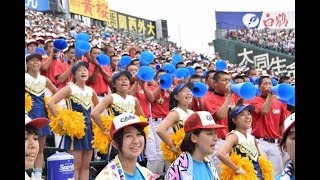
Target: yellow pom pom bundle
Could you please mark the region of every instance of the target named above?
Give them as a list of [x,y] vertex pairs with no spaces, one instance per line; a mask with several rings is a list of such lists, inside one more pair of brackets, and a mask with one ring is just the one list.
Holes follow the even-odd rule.
[[176,149],[178,150],[178,153],[172,150],[168,145],[163,142],[161,142],[160,146],[163,153],[164,160],[171,164],[174,160],[178,158],[178,157],[181,153],[180,146],[185,135],[184,128],[180,129],[176,132],[169,135],[170,138],[174,144]]
[[29,93],[27,91],[25,94],[25,111],[28,112],[32,109],[33,103],[32,99]]

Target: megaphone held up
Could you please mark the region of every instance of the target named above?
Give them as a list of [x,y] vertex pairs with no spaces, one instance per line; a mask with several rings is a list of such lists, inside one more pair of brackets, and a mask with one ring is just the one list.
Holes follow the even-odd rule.
[[255,97],[257,93],[257,89],[256,88],[252,83],[248,82],[243,82],[245,83],[231,84],[231,90],[234,94],[235,93],[242,98],[246,100],[250,100],[254,98]]
[[281,83],[283,84],[279,84],[275,86],[271,87],[271,91],[272,93],[277,95],[280,99],[287,99],[291,98],[294,94],[294,90],[292,86],[291,85],[286,83]]
[[179,68],[174,71],[174,76],[179,79],[184,78],[188,78],[190,75],[190,71],[186,68]]
[[193,85],[194,85],[192,89],[191,90],[193,94],[193,96],[198,97],[196,98],[201,98],[203,96],[207,93],[208,88],[204,83],[200,82],[194,82]]
[[227,63],[223,60],[218,60],[217,62],[216,60],[215,67],[216,65],[216,70],[219,71],[223,71],[227,69]]
[[110,57],[104,54],[99,54],[96,58],[99,63],[99,65],[104,66],[108,66],[110,63]]
[[139,59],[141,64],[146,65],[150,64],[154,59],[154,56],[151,52],[147,51],[143,51],[140,56]]
[[54,40],[53,44],[55,52],[56,51],[60,51],[66,48],[67,48],[67,41],[63,39],[57,39],[55,40]]
[[90,49],[91,48],[89,43],[85,41],[81,40],[77,41],[75,43],[75,55],[76,57],[80,57],[86,54]]
[[138,71],[136,76],[141,80],[148,82],[153,80],[154,78],[154,71],[151,67],[147,66],[143,66],[141,67],[140,67]]
[[294,94],[291,98],[287,99],[278,99],[281,101],[289,105],[294,106],[295,106],[295,96]]
[[77,41],[81,40],[79,41],[84,41],[89,42],[90,38],[90,37],[87,33],[83,32],[82,32],[78,34],[77,33],[75,40]]
[[126,55],[124,55],[124,57],[123,55],[119,61],[118,65],[120,69],[125,69],[125,67],[129,65],[132,60],[132,58],[130,56]]
[[174,65],[170,64],[165,64],[162,69],[166,71],[167,73],[172,74],[173,74],[176,69]]
[[176,53],[172,55],[172,64],[175,65],[178,63],[182,61],[182,56]]
[[191,76],[195,74],[195,69],[193,67],[189,66],[187,67],[186,67],[189,71]]
[[162,75],[161,74],[159,81],[159,82],[161,89],[165,90],[169,89],[172,85],[173,83],[173,79],[172,75],[171,75],[167,73],[166,73]]

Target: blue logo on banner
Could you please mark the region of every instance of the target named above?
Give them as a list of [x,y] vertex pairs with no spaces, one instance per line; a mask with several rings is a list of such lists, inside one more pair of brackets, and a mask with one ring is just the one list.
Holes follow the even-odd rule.
[[44,11],[49,10],[49,0],[25,0],[25,7],[27,7],[27,8],[36,10],[40,11]]
[[216,12],[216,28],[219,29],[239,29],[256,28],[258,27],[261,19],[262,13],[263,12]]

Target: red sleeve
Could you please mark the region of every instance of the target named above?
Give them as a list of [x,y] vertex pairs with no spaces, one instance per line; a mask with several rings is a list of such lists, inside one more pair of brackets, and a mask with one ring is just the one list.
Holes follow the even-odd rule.
[[213,117],[214,115],[218,110],[221,106],[222,104],[219,103],[213,95],[205,95],[203,99],[204,107],[204,108],[212,114]]
[[63,63],[57,63],[55,67],[54,76],[56,78],[67,70],[68,66],[67,64]]
[[260,97],[257,97],[253,98],[254,99],[248,101],[248,103],[254,106],[254,113],[258,114],[259,116],[259,113],[262,107],[263,103],[264,102],[260,100]]

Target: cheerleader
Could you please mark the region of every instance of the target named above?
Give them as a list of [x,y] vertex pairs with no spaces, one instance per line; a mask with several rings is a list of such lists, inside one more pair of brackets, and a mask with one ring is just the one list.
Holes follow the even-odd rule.
[[[61,139],[59,146],[59,148],[67,150],[70,154],[74,156],[74,180],[89,180],[89,172],[90,162],[92,157],[93,149],[91,144],[92,138],[92,131],[90,114],[92,105],[96,105],[99,101],[97,95],[93,89],[85,84],[89,77],[88,66],[89,66],[87,62],[79,61],[72,66],[72,74],[74,78],[75,82],[73,83],[69,83],[64,87],[58,91],[58,93],[51,97],[48,103],[49,108],[54,117],[58,117],[58,113],[54,106],[63,99],[66,99],[67,108],[77,112],[81,112],[84,117],[85,128],[84,129],[84,136],[80,139],[76,137],[71,137],[68,135],[64,135]],[[64,126],[64,124],[61,125]]]
[[[32,119],[39,118],[49,118],[46,110],[44,98],[45,96],[45,88],[48,88],[54,95],[57,91],[57,89],[49,79],[44,76],[40,74],[41,59],[42,59],[41,55],[37,54],[31,54],[26,57],[26,63],[27,71],[25,74],[25,79],[26,107],[25,107],[29,117]],[[39,129],[39,152],[35,161],[34,175],[37,177],[42,177],[42,169],[44,165],[44,156],[43,152],[47,136],[52,134],[48,124],[43,127]]]

